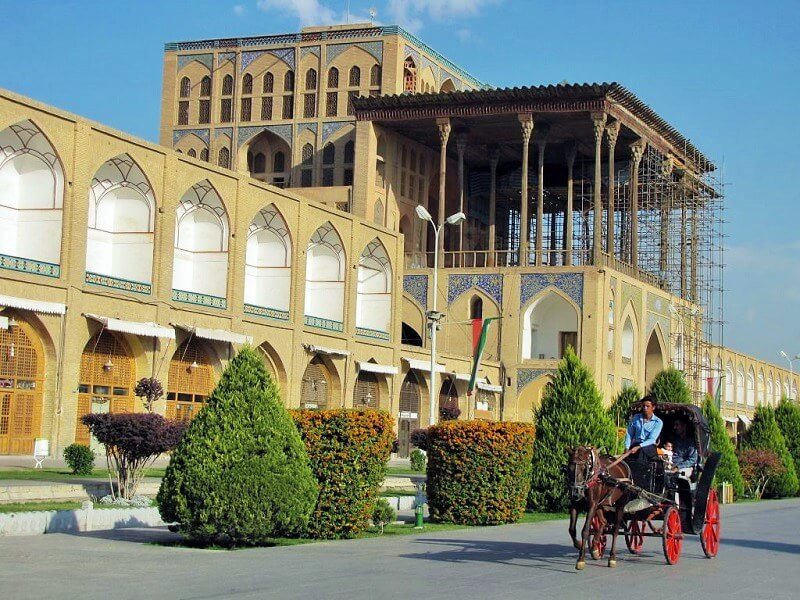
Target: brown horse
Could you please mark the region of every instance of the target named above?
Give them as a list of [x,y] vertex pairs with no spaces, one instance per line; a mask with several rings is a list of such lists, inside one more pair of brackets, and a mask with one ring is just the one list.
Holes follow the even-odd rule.
[[[615,523],[608,563],[608,567],[616,567],[616,555],[615,550],[618,532],[622,525],[624,510],[628,495],[623,489],[606,482],[605,476],[621,479],[630,480],[630,470],[627,464],[608,456],[601,456],[597,450],[590,446],[580,446],[569,451],[569,459],[567,467],[567,476],[570,495],[570,518],[569,531],[575,547],[579,552],[576,569],[581,570],[585,568],[585,554],[592,522],[596,515],[599,519],[599,528],[592,544],[591,554],[593,558],[600,559],[599,540],[606,528],[607,521],[606,512],[613,512]],[[576,527],[578,512],[581,507],[585,507],[587,514],[580,542],[576,536]]]

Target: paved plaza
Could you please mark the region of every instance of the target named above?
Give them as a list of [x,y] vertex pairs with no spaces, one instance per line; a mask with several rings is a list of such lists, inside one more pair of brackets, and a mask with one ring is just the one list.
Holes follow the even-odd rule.
[[574,570],[575,554],[568,542],[565,521],[465,530],[416,536],[320,543],[292,547],[213,551],[160,546],[153,543],[176,538],[164,530],[133,530],[77,535],[52,535],[0,539],[0,597],[21,599],[36,598],[343,598],[587,598],[679,599],[684,598],[798,598],[796,574],[800,559],[800,541],[797,536],[800,517],[800,499],[724,506],[723,545],[717,560],[704,559],[697,536],[687,537],[681,562],[673,567],[665,566],[659,540],[646,539],[644,554],[635,558],[623,549],[617,569],[607,569],[604,562],[590,562],[582,573]]

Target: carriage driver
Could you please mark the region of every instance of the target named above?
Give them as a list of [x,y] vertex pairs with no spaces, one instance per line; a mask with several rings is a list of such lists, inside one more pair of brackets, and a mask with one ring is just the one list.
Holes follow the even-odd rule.
[[[631,452],[625,459],[630,467],[634,483],[641,487],[648,487],[644,480],[648,470],[648,462],[658,459],[656,444],[663,428],[663,421],[653,413],[657,402],[653,396],[645,396],[641,402],[641,412],[633,415],[629,423],[625,439],[625,450]],[[625,508],[625,512],[635,512],[648,508],[651,504],[643,498],[637,498],[628,503]]]

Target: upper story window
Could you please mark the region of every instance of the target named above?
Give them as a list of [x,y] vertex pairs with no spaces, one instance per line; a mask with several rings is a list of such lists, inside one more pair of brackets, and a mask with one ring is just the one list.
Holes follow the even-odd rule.
[[294,71],[287,71],[284,78],[284,92],[294,92]]
[[185,98],[189,97],[191,88],[191,83],[189,77],[182,77],[180,85],[180,97]]
[[252,75],[248,73],[244,75],[242,82],[242,94],[252,94],[253,90],[253,79]]
[[382,75],[382,71],[381,66],[376,64],[371,67],[370,76],[370,87],[378,87],[381,85]]
[[332,67],[328,72],[328,87],[333,89],[338,88],[339,84],[339,71],[336,67]]
[[361,72],[359,66],[354,66],[350,69],[349,76],[349,87],[356,87],[360,86],[361,80]]
[[208,76],[204,76],[201,81],[200,96],[207,97],[211,95],[211,78]]
[[269,72],[264,75],[263,82],[263,93],[273,93],[274,89],[274,75]]
[[306,72],[305,89],[308,90],[315,90],[317,86],[317,73],[315,69],[310,69]]
[[409,92],[415,92],[417,87],[417,69],[413,58],[407,57],[404,62],[404,91]]
[[223,80],[222,91],[222,95],[232,95],[233,91],[233,79],[231,75],[226,75]]

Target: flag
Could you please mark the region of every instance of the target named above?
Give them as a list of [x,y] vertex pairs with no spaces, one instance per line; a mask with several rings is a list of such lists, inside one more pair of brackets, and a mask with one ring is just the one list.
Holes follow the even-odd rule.
[[726,375],[722,374],[719,378],[715,395],[715,403],[718,410],[722,409],[721,408],[721,400],[722,388]]
[[489,317],[483,321],[480,337],[474,350],[474,361],[467,392],[468,397],[472,394],[476,386],[477,374],[485,348],[489,326],[491,322],[500,318],[501,317]]

